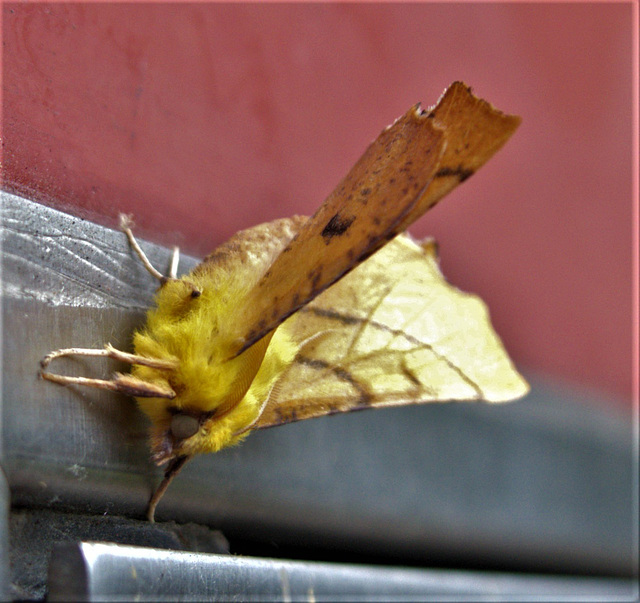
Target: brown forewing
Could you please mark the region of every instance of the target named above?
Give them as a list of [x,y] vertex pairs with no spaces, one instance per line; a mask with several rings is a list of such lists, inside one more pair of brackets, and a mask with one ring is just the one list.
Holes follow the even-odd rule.
[[381,133],[335,190],[286,247],[244,302],[244,314],[240,323],[245,327],[239,334],[237,354],[242,352],[362,261],[400,231],[398,226],[424,192],[437,170],[444,145],[442,132],[433,125],[433,121],[416,106]]
[[402,221],[401,229],[405,230],[443,197],[459,184],[471,176],[495,154],[506,142],[521,123],[521,117],[506,114],[494,108],[490,103],[473,95],[470,88],[461,82],[454,82],[445,92],[437,104],[429,113],[436,125],[443,130],[446,143],[444,151],[434,178],[419,200]]
[[434,108],[422,112],[417,105],[380,134],[336,189],[275,260],[245,301],[235,354],[241,353],[406,228],[453,188],[477,171],[508,139],[520,123],[520,118],[502,113],[485,101],[474,96],[469,88],[461,82],[454,82],[445,92]]

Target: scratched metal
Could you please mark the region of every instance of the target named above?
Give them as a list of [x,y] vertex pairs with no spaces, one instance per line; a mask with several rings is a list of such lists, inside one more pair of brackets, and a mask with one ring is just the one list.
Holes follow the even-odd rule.
[[[149,463],[145,439],[146,423],[132,402],[123,397],[89,389],[55,387],[37,378],[39,361],[48,351],[61,347],[102,347],[107,341],[120,348],[129,349],[132,331],[143,322],[145,311],[152,302],[156,282],[134,257],[123,234],[3,193],[3,370],[3,426],[5,461],[14,496],[41,505],[63,505],[103,511],[117,507],[132,512],[141,506],[154,479]],[[115,363],[98,359],[64,360],[51,366],[56,371],[106,377],[114,370],[127,368]],[[150,258],[160,266],[167,265],[170,253],[156,246],[146,245]],[[196,260],[183,258],[182,267],[192,267]]]
[[218,601],[392,601],[463,600],[533,600],[631,600],[637,590],[631,580],[529,576],[517,576],[509,574],[427,570],[289,561],[170,551],[127,546],[83,542],[60,546],[51,556],[48,601],[191,601],[213,600]]
[[9,532],[8,519],[10,510],[10,501],[9,490],[4,473],[0,470],[0,601],[4,601],[9,599],[10,570],[9,555]]
[[[613,414],[601,398],[554,385],[533,376],[533,393],[521,402],[506,405],[440,404],[374,411],[312,420],[252,434],[243,445],[194,460],[174,483],[158,508],[157,518],[201,522],[224,530],[227,537],[314,549],[321,548],[373,555],[394,555],[428,563],[442,559],[460,565],[490,565],[503,568],[622,574],[632,572],[634,531],[632,430],[630,417]],[[132,254],[123,234],[3,193],[3,409],[4,466],[15,505],[142,517],[148,497],[161,474],[150,462],[145,440],[146,421],[130,400],[110,393],[62,387],[37,379],[38,361],[50,350],[66,346],[101,347],[106,341],[127,350],[133,329],[141,324],[156,284]],[[104,376],[117,367],[98,359],[60,361],[52,368],[74,374]],[[170,251],[146,244],[154,264],[168,265]],[[193,266],[195,259],[183,258],[182,269]]]

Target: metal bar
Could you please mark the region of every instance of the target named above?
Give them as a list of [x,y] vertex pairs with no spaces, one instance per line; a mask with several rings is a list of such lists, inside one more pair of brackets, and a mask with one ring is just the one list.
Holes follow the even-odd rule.
[[10,498],[9,488],[7,482],[4,472],[0,466],[0,601],[9,600],[10,569],[9,556],[9,524],[8,520],[9,516]]
[[[553,385],[532,375],[533,393],[524,401],[509,405],[447,404],[383,410],[317,419],[252,434],[242,446],[194,460],[175,481],[158,509],[157,518],[197,522],[223,529],[227,537],[367,555],[394,556],[430,564],[437,561],[458,566],[630,575],[635,569],[633,536],[637,528],[637,510],[633,509],[634,468],[631,418],[611,411],[601,397]],[[106,392],[61,387],[37,379],[38,361],[52,349],[71,346],[98,347],[108,342],[126,351],[133,329],[141,324],[157,285],[129,248],[124,235],[3,192],[3,419],[4,462],[14,505],[142,517],[149,495],[161,475],[150,461],[145,439],[146,422],[131,400]],[[120,367],[114,362],[81,359],[57,365],[70,373],[101,377]],[[172,251],[142,243],[153,264],[168,266]],[[182,270],[193,266],[197,260],[183,257]]]
[[0,584],[10,585],[10,595],[17,600],[44,600],[47,593],[47,575],[52,552],[55,546],[93,540],[115,544],[158,549],[188,551],[203,553],[229,553],[229,544],[221,533],[197,524],[177,524],[173,522],[154,523],[117,516],[90,515],[78,513],[61,513],[40,509],[14,509],[10,516],[11,552],[10,556],[11,578],[7,572],[6,582]]
[[61,546],[53,552],[49,576],[48,601],[177,601],[199,601],[209,599],[217,601],[302,601],[309,602],[332,601],[397,601],[490,600],[617,601],[630,601],[636,591],[631,580],[528,576],[470,572],[425,570],[304,562],[181,552],[99,543],[83,542]]

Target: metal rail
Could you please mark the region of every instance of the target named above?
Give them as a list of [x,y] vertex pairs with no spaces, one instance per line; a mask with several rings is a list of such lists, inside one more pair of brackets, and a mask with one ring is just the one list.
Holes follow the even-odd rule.
[[289,561],[191,553],[83,542],[59,547],[54,551],[49,576],[49,601],[191,601],[302,601],[309,603],[324,601],[415,601],[542,600],[565,601],[569,600],[630,601],[634,592],[632,582],[626,580],[531,576],[522,577],[508,574],[428,570]]
[[[243,445],[192,462],[172,486],[158,509],[157,518],[196,522],[222,529],[227,537],[307,550],[337,550],[343,555],[404,559],[413,563],[446,563],[456,567],[497,567],[509,570],[631,575],[635,567],[635,537],[633,436],[630,416],[613,414],[600,397],[561,386],[529,374],[534,392],[524,401],[509,405],[439,404],[323,418],[253,434]],[[126,350],[133,330],[142,323],[156,285],[131,252],[123,234],[2,192],[2,306],[3,310],[2,461],[14,507],[141,517],[159,474],[148,458],[145,421],[131,400],[107,392],[58,387],[37,378],[38,361],[52,349],[69,346],[96,347],[108,342]],[[101,377],[120,367],[112,362],[82,360],[59,364],[56,370]],[[142,243],[156,266],[169,265],[171,250]],[[198,260],[182,257],[181,270],[189,270]]]

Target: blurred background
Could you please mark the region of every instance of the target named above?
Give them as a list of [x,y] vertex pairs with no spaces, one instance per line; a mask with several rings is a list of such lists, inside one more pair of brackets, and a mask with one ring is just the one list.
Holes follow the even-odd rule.
[[461,289],[479,293],[489,304],[495,326],[518,364],[604,394],[613,404],[628,410],[632,401],[632,115],[632,3],[538,4],[146,4],[3,4],[3,187],[45,204],[114,227],[119,211],[134,213],[140,236],[165,245],[178,244],[189,253],[204,255],[240,228],[292,214],[313,212],[380,130],[417,101],[431,106],[450,82],[461,79],[500,109],[523,116],[523,124],[508,145],[475,176],[410,229],[416,236],[434,235],[440,242],[444,274]]

